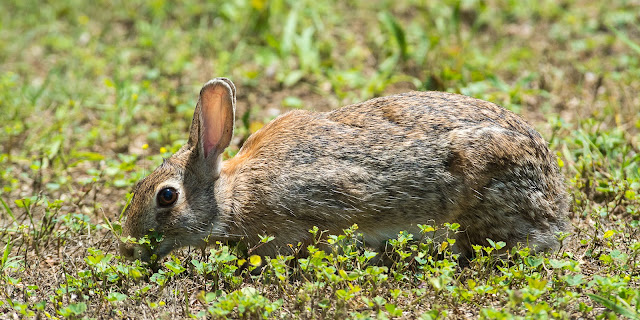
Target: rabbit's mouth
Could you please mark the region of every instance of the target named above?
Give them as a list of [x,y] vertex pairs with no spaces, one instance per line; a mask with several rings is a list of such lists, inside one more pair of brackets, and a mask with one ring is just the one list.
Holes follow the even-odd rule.
[[157,247],[153,251],[149,251],[150,255],[145,262],[148,262],[159,261],[166,256],[173,250],[178,247],[180,247],[176,244],[170,242],[172,241],[166,241],[169,239],[165,239],[165,241],[160,242]]
[[159,261],[171,252],[176,247],[171,245],[172,241],[163,241],[155,242],[152,247],[148,244],[129,243],[121,242],[119,247],[120,255],[129,260],[139,260],[146,263],[154,263],[155,261]]

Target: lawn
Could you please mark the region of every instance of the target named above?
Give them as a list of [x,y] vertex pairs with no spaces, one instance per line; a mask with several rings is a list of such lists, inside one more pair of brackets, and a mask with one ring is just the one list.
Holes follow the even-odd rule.
[[[122,318],[149,319],[200,318],[376,318],[421,319],[640,318],[640,3],[636,0],[590,1],[586,0],[340,1],[277,0],[181,1],[8,1],[0,2],[0,296],[0,318]],[[117,250],[122,214],[134,185],[186,142],[198,91],[205,81],[222,75],[233,79],[238,91],[236,135],[225,155],[231,158],[248,136],[278,115],[292,108],[325,111],[378,96],[413,90],[433,90],[455,92],[491,101],[519,114],[540,131],[557,155],[571,197],[570,224],[559,251],[535,255],[524,249],[513,249],[508,256],[495,256],[502,243],[476,248],[477,258],[467,266],[460,266],[445,240],[416,242],[422,235],[400,234],[389,242],[392,260],[387,266],[370,262],[375,254],[355,245],[357,226],[328,238],[336,249],[332,253],[311,249],[308,257],[279,256],[273,258],[243,255],[238,248],[219,243],[202,250],[195,248],[180,249],[154,267],[121,259]],[[422,226],[426,235],[438,229],[457,233],[458,225]]]

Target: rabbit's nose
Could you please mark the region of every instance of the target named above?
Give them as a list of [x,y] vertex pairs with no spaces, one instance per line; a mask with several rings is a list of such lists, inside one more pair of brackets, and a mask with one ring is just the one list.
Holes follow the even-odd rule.
[[122,243],[119,245],[119,249],[121,256],[122,256],[129,260],[133,260],[135,257],[134,258],[135,251],[133,247],[129,244]]
[[120,243],[119,249],[121,256],[127,259],[132,261],[137,259],[143,262],[151,262],[151,251],[146,247],[142,245],[133,244],[127,243]]

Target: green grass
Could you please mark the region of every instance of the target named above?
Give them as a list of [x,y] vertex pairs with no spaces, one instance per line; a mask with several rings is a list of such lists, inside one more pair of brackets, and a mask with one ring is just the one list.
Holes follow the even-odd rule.
[[[0,317],[79,318],[417,318],[430,319],[443,318],[640,318],[640,26],[640,5],[635,1],[473,1],[338,1],[236,0],[201,3],[194,1],[58,1],[43,3],[29,0],[0,2]],[[392,260],[387,266],[370,262],[374,254],[352,244],[357,228],[328,239],[337,247],[334,252],[313,251],[309,258],[242,256],[235,248],[217,244],[203,251],[186,249],[174,253],[155,269],[119,259],[112,230],[119,229],[121,212],[133,185],[185,142],[197,92],[203,83],[216,76],[230,76],[238,87],[237,139],[228,154],[233,154],[249,134],[281,112],[293,108],[327,110],[380,95],[411,90],[437,90],[457,92],[495,102],[522,115],[543,134],[557,154],[572,198],[571,225],[560,250],[544,256],[517,249],[501,260],[494,253],[502,244],[477,249],[478,257],[467,267],[459,267],[446,239],[418,243],[405,233],[389,243]],[[440,227],[457,232],[455,226],[424,226],[425,235]],[[426,254],[434,248],[440,252],[441,260]]]

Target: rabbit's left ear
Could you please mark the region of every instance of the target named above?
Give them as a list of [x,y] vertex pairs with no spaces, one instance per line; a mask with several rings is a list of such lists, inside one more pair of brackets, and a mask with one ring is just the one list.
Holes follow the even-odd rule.
[[223,78],[216,78],[206,83],[201,89],[198,103],[195,110],[190,132],[189,145],[194,148],[197,154],[197,158],[206,162],[209,166],[213,166],[216,172],[219,170],[220,156],[229,145],[233,135],[235,112],[235,86],[229,79]]

